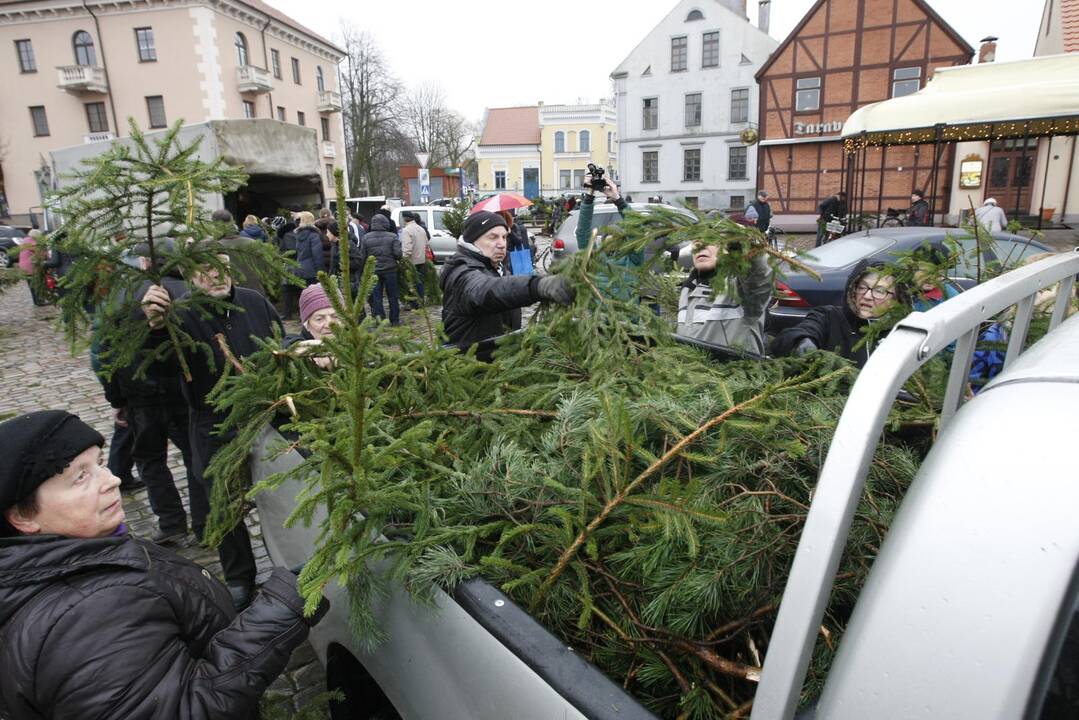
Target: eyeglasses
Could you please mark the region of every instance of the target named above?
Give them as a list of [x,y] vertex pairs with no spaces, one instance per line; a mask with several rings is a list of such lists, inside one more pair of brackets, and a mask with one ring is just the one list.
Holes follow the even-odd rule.
[[874,299],[881,300],[895,295],[895,291],[890,288],[878,285],[871,287],[864,283],[858,283],[855,287],[855,294],[864,294],[869,293]]

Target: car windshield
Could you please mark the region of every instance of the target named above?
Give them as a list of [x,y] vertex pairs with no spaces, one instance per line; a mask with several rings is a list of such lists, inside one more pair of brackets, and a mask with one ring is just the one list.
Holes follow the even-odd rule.
[[868,256],[873,255],[895,244],[894,239],[877,235],[858,234],[837,239],[819,248],[815,248],[809,251],[809,262],[814,266],[825,268],[841,268],[849,266]]
[[25,235],[21,230],[11,227],[0,227],[0,237],[11,238],[21,238]]

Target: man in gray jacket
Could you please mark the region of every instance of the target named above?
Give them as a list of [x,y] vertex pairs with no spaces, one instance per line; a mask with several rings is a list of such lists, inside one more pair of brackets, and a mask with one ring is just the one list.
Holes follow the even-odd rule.
[[739,278],[715,278],[718,253],[727,251],[718,245],[701,243],[693,248],[693,270],[683,285],[680,295],[676,333],[682,336],[761,355],[765,354],[764,331],[765,311],[772,296],[774,282],[773,271],[762,252],[751,259],[751,270],[747,276]]

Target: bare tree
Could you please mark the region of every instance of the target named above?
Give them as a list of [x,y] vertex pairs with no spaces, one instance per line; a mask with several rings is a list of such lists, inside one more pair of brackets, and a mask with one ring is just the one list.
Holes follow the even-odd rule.
[[400,109],[403,131],[415,142],[418,149],[430,153],[429,164],[433,166],[458,167],[466,160],[472,145],[475,129],[458,113],[448,107],[443,90],[439,85],[428,83],[419,86],[407,95]]
[[380,48],[372,35],[343,22],[342,43],[347,53],[341,76],[349,174],[355,190],[362,190],[372,194],[398,195],[401,185],[398,169],[399,165],[410,160],[412,152],[411,141],[401,130],[398,114],[399,101],[402,91],[401,85],[391,73]]

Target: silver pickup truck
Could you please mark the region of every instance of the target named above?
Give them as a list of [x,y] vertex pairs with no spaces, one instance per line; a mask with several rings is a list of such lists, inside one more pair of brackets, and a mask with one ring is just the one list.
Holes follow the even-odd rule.
[[[1055,256],[978,286],[928,312],[912,314],[879,346],[854,385],[824,464],[781,605],[752,712],[753,720],[782,720],[796,715],[805,675],[865,476],[893,399],[911,374],[940,351],[955,352],[939,436],[905,499],[860,596],[820,698],[800,716],[857,720],[1028,718],[1079,718],[1079,521],[1079,455],[1069,454],[1079,400],[1079,314],[1064,322],[1079,267],[1079,251]],[[381,601],[377,612],[389,639],[373,650],[359,646],[347,625],[347,599],[339,586],[327,588],[333,609],[310,637],[326,668],[329,686],[344,689],[347,701],[334,710],[334,718],[484,719],[651,718],[647,710],[486,582],[470,580],[451,594],[438,594],[433,612],[397,588]],[[287,484],[257,497],[264,538],[273,561],[284,566],[301,562],[312,553],[316,529],[283,526],[300,486]],[[1015,306],[1004,372],[972,400],[964,402],[964,385],[981,323]],[[281,437],[268,427],[252,454],[255,480],[300,462],[295,452],[265,461]],[[1024,350],[1037,292],[1060,284],[1047,336]]]

